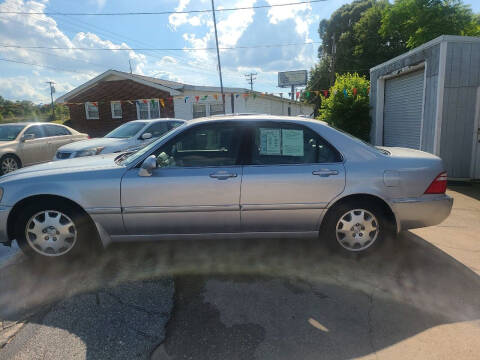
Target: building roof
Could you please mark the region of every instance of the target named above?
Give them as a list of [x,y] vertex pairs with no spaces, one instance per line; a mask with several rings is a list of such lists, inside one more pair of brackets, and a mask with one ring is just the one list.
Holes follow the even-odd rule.
[[[56,103],[68,102],[69,99],[96,85],[98,82],[109,78],[114,79],[121,79],[130,80],[168,92],[172,96],[176,96],[180,95],[185,91],[215,92],[220,93],[220,87],[210,86],[204,86],[185,84],[178,82],[141,75],[128,73],[116,70],[110,69],[56,99]],[[250,93],[250,90],[243,88],[224,87],[224,93]],[[295,102],[295,100],[284,98],[271,94],[263,94],[262,96],[279,101]],[[254,93],[261,94],[261,93],[253,91]]]
[[442,42],[480,42],[480,37],[459,36],[453,35],[442,35],[413,49],[409,51],[375,66],[370,68],[370,72],[383,67],[387,65],[397,61],[403,58],[408,57],[419,52],[439,44]]

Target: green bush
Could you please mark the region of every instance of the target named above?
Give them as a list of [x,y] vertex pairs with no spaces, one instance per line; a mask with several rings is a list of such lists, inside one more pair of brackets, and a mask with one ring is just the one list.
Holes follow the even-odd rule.
[[325,98],[322,94],[322,103],[318,119],[325,121],[333,126],[349,133],[365,141],[369,141],[370,126],[371,122],[369,111],[369,97],[368,93],[370,84],[366,77],[360,76],[356,73],[353,74],[348,73],[341,75],[337,75],[334,86],[329,89],[329,95]]

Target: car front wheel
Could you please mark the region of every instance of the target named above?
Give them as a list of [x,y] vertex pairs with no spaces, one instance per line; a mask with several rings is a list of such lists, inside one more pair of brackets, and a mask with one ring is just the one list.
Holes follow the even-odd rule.
[[23,209],[16,224],[16,238],[22,251],[28,256],[56,258],[72,257],[83,254],[93,249],[93,245],[96,234],[86,214],[81,213],[68,204],[49,202],[43,204],[33,204]]
[[349,254],[361,254],[366,253],[379,246],[392,232],[392,226],[388,223],[387,217],[383,208],[374,204],[368,204],[358,201],[351,201],[336,206],[329,211],[325,220],[324,235],[326,237],[329,247],[334,250]]
[[3,175],[18,169],[21,167],[19,160],[14,156],[12,155],[4,155],[0,160],[0,175]]

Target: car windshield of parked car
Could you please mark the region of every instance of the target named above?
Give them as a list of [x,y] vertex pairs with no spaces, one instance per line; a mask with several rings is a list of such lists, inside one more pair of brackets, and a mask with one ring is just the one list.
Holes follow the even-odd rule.
[[25,126],[23,125],[0,125],[0,141],[8,141],[15,140],[20,132],[22,131]]
[[147,123],[143,122],[131,122],[129,123],[123,124],[123,125],[115,129],[106,135],[104,136],[107,138],[129,138],[133,136],[139,132],[145,125]]

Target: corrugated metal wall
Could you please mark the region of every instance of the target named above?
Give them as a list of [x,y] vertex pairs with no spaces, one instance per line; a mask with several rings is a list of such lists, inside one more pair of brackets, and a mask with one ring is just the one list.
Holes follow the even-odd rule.
[[[475,145],[473,137],[477,130],[474,127],[476,99],[476,93],[480,83],[480,39],[454,36],[444,36],[440,38],[446,41],[446,59],[445,78],[443,90],[443,105],[440,110],[439,119],[441,116],[440,149],[440,155],[444,161],[450,177],[459,178],[468,178],[472,176],[471,171],[473,146]],[[437,94],[439,81],[440,45],[439,39],[435,39],[429,44],[413,50],[396,60],[395,59],[372,69],[370,73],[371,84],[370,101],[372,109],[372,126],[371,139],[375,144],[377,93],[377,80],[383,76],[391,74],[404,68],[426,62],[426,76],[425,95],[421,149],[433,153],[435,137],[437,113]]]
[[444,90],[444,99],[440,147],[440,155],[447,165],[450,177],[465,178],[470,177],[470,169],[472,158],[473,137],[475,132],[474,123],[477,89],[480,85],[480,42],[448,42],[447,49],[446,72]]

